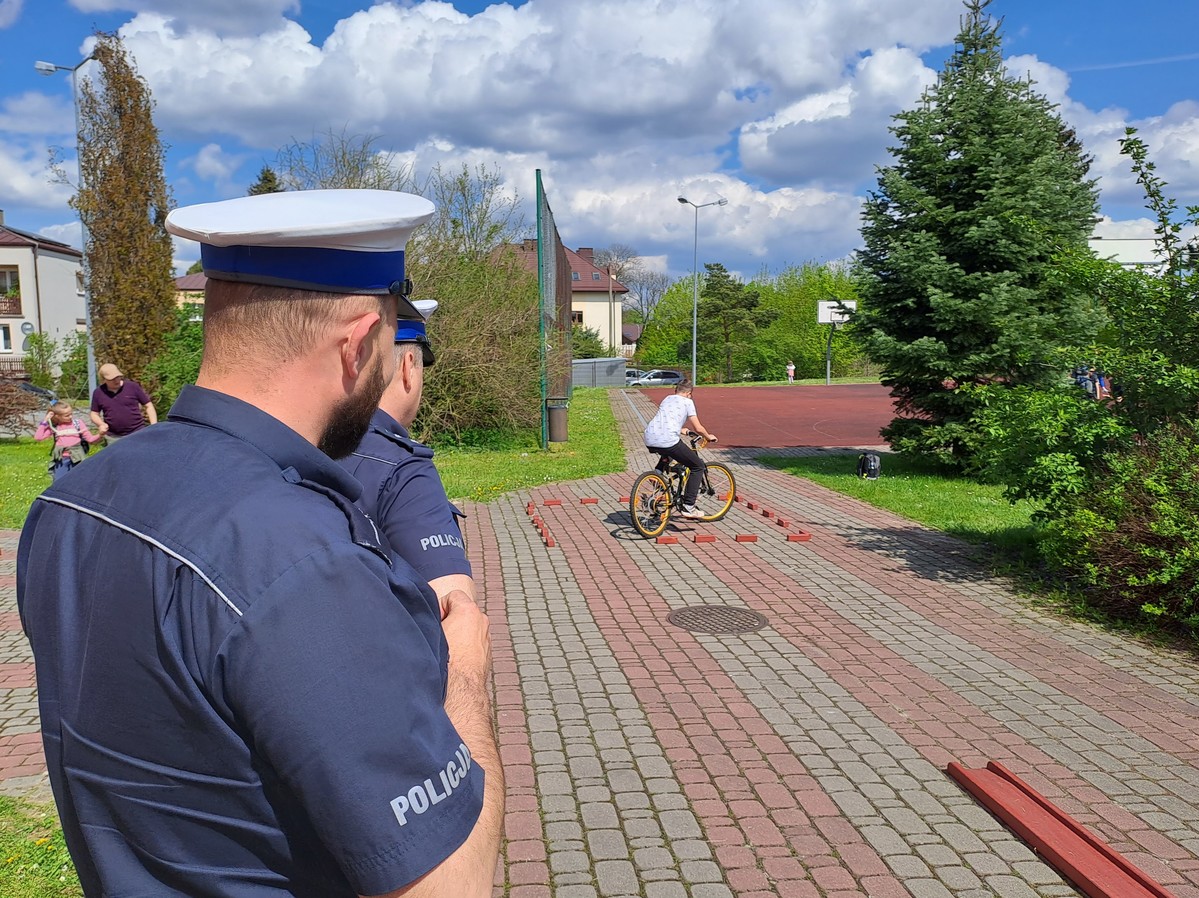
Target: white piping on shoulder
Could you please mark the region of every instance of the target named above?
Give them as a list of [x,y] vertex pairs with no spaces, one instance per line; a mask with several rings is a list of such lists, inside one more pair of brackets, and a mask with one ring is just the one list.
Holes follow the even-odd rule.
[[196,564],[151,537],[124,524],[86,507],[54,497],[43,496],[38,496],[38,500],[67,507],[102,521],[134,536],[148,543],[189,568],[238,616],[244,616],[244,612],[232,602]]

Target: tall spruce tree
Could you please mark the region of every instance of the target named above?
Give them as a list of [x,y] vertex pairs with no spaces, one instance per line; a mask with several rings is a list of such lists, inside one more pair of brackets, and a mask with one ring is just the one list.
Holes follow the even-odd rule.
[[749,287],[734,277],[719,263],[705,263],[706,274],[698,307],[698,323],[699,355],[709,368],[719,368],[723,382],[731,382],[740,378],[741,371],[735,370],[734,359],[752,344],[759,328],[767,326],[778,317],[779,310],[762,306],[759,291]]
[[257,181],[248,189],[247,193],[252,196],[286,191],[274,170],[270,166],[264,165],[260,171]]
[[100,71],[97,80],[81,80],[79,150],[80,185],[72,202],[88,229],[87,255],[92,307],[93,344],[98,361],[115,363],[128,375],[141,378],[176,322],[171,240],[164,223],[173,200],[163,175],[163,149],[152,116],[153,103],[147,84],[137,73],[118,35],[98,32],[93,55]]
[[892,129],[900,144],[890,149],[895,163],[879,170],[878,187],[864,204],[861,304],[855,327],[897,401],[898,415],[882,433],[897,450],[931,452],[959,463],[970,455],[970,420],[979,399],[959,386],[972,383],[1038,384],[1062,376],[1049,361],[1056,346],[1084,344],[1098,324],[1088,297],[1048,284],[1053,253],[1064,248],[1084,247],[1097,209],[1095,182],[1087,177],[1090,161],[1073,133],[1028,78],[1009,77],[1003,67],[1001,23],[985,13],[992,0],[967,0],[956,50],[917,108],[901,113]]

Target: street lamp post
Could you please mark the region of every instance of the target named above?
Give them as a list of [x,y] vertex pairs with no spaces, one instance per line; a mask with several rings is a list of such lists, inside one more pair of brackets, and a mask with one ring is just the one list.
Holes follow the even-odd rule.
[[716,205],[723,206],[727,204],[728,200],[722,197],[708,203],[696,204],[680,194],[677,199],[680,204],[691,205],[695,211],[695,219],[693,249],[693,305],[692,328],[692,360],[691,381],[694,386],[697,380],[697,330],[698,308],[698,212],[700,208]]
[[[81,237],[83,254],[82,259],[85,311],[86,351],[88,386],[89,398],[97,386],[97,375],[93,341],[92,324],[90,278],[90,270],[88,262],[88,231],[83,212],[80,210]],[[77,160],[79,159],[80,135],[80,118],[78,97],[77,74],[79,69],[94,58],[91,54],[74,66],[63,66],[43,61],[36,61],[35,70],[48,77],[59,71],[69,71],[71,75],[72,94],[74,114]],[[85,187],[83,166],[80,159],[79,170],[79,182],[81,191]]]

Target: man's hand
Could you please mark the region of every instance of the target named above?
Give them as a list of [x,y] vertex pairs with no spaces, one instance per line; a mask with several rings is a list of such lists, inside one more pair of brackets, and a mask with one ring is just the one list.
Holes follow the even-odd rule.
[[442,625],[449,649],[449,661],[451,676],[457,673],[477,682],[485,681],[491,669],[491,645],[488,619],[476,603],[464,590],[453,590],[445,595],[442,601],[444,612]]
[[109,428],[108,424],[102,421],[98,426],[98,431],[99,435],[103,436],[108,432]]

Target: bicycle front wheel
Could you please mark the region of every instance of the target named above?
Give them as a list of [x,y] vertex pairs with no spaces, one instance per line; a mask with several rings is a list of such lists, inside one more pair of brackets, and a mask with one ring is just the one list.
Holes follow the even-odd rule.
[[725,516],[735,501],[735,484],[732,472],[726,465],[716,463],[706,465],[706,471],[700,493],[706,513],[701,520],[708,522],[719,521]]
[[667,526],[671,504],[669,486],[664,477],[656,471],[649,471],[640,475],[634,485],[630,498],[630,512],[634,528],[645,538],[652,538],[661,534]]

